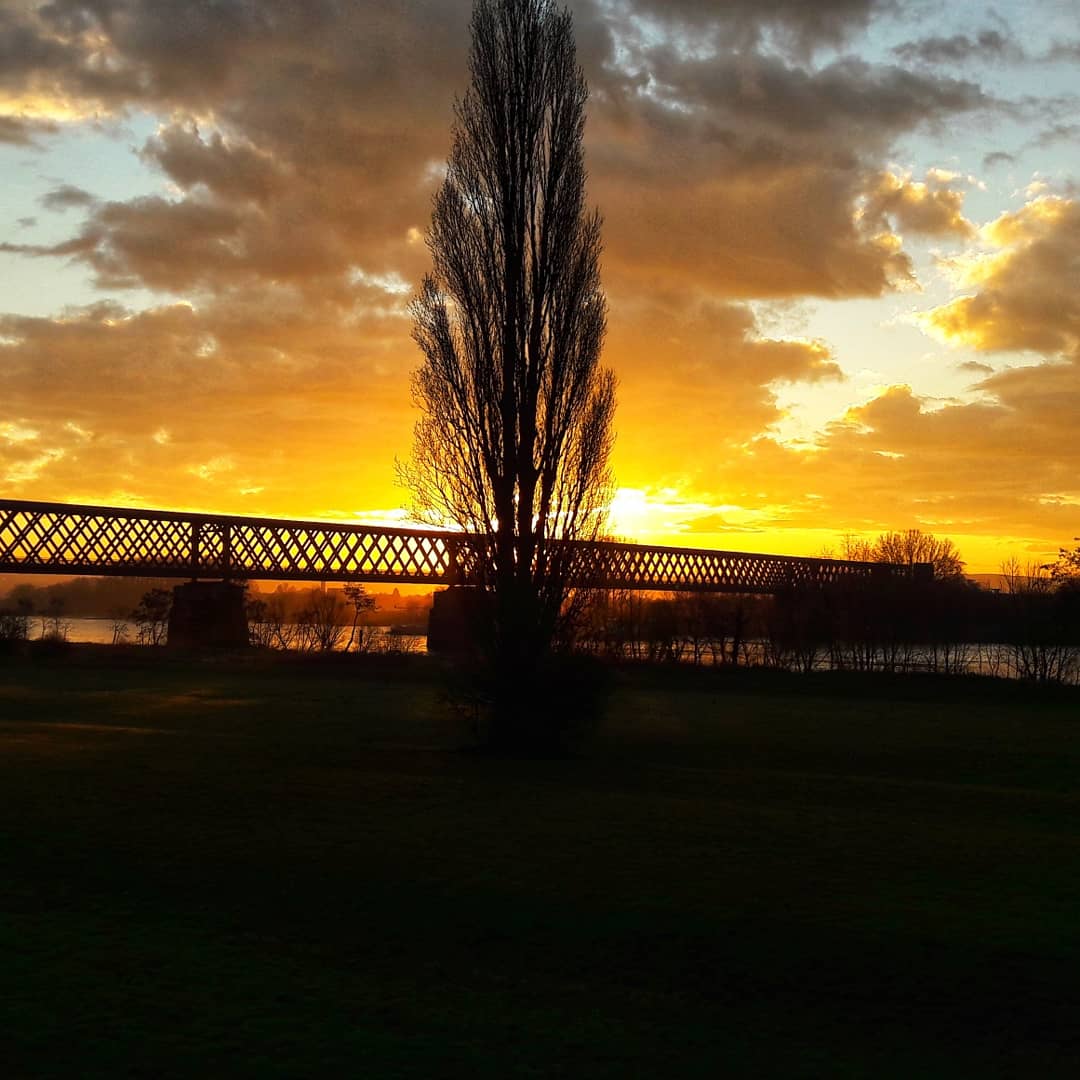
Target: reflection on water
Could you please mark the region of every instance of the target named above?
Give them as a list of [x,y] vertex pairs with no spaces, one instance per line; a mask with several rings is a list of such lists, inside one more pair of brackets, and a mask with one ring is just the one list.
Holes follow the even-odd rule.
[[[74,642],[102,644],[114,644],[114,626],[120,628],[112,619],[102,618],[64,618],[61,623],[67,627],[67,640]],[[126,635],[120,637],[121,641],[134,642],[136,637],[134,624],[121,624],[127,627]],[[39,625],[32,630],[32,637],[40,636],[40,620]]]
[[[137,644],[137,629],[133,623],[124,623],[105,618],[64,618],[61,625],[67,628],[67,640],[76,643],[111,644],[118,643]],[[364,628],[372,632],[365,651],[422,653],[426,651],[426,637],[422,635],[395,633],[390,625]],[[41,636],[41,624],[38,618],[32,625],[31,636],[36,639]],[[348,626],[337,648],[340,652],[349,641]],[[289,650],[294,651],[301,649],[300,643],[292,643]]]

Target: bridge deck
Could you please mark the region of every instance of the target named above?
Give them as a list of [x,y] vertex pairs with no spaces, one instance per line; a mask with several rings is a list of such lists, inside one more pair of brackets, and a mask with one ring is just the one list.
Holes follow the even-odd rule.
[[[90,574],[159,577],[440,584],[468,583],[470,538],[460,533],[329,523],[0,499],[0,573]],[[646,590],[770,593],[801,583],[823,584],[841,579],[910,575],[911,568],[871,563],[608,542],[574,545],[579,576],[594,587]]]

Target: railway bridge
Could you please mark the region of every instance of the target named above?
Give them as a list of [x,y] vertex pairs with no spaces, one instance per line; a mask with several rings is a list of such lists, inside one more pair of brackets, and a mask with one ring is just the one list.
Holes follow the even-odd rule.
[[[195,606],[222,602],[207,598],[229,596],[229,583],[247,580],[384,583],[466,587],[477,584],[478,539],[459,532],[371,526],[366,525],[17,500],[0,500],[0,573],[117,575],[185,579],[191,582],[188,598],[200,597]],[[801,585],[900,577],[930,577],[930,565],[911,567],[874,563],[604,541],[571,543],[571,578],[598,589],[770,594]],[[204,618],[213,614],[204,609],[193,614]]]

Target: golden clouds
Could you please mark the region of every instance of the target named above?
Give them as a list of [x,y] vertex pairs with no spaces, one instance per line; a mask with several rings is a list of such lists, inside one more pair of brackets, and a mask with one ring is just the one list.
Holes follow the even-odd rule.
[[614,465],[621,482],[633,487],[699,485],[713,491],[714,461],[741,459],[745,444],[781,417],[774,388],[781,383],[831,381],[843,376],[824,342],[764,337],[747,308],[704,295],[671,290],[633,303],[613,301],[623,318],[612,322],[607,353],[617,362],[621,384],[619,430]]
[[881,173],[868,193],[864,216],[870,221],[881,221],[887,217],[893,218],[901,229],[932,236],[952,235],[963,238],[973,235],[976,229],[963,215],[964,192],[944,186],[954,177],[950,174],[937,173],[929,177],[927,182],[917,182],[908,177],[886,171]]
[[988,250],[950,263],[960,287],[976,289],[973,295],[960,297],[923,315],[923,326],[944,340],[961,343],[985,352],[1030,350],[1038,353],[1076,356],[1080,337],[1080,202],[1055,196],[1041,196],[1015,212],[1006,213],[982,229],[979,235]]
[[[366,315],[359,330],[341,325],[333,304],[312,305],[280,291],[251,305],[175,304],[136,313],[106,304],[71,311],[59,319],[1,316],[0,394],[14,419],[0,435],[0,471],[11,494],[91,502],[132,496],[152,505],[312,514],[356,505],[361,490],[384,506],[401,501],[393,486],[394,449],[407,441],[411,421],[406,374],[412,359],[401,342],[400,319]],[[210,337],[217,343],[212,357],[203,348]]]

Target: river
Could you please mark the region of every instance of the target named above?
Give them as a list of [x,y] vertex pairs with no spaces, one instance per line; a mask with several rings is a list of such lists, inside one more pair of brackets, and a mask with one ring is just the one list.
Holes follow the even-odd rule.
[[[77,643],[112,644],[122,643],[129,644],[138,643],[137,630],[133,623],[103,618],[82,618],[66,617],[60,619],[60,627],[69,642]],[[426,652],[426,639],[423,635],[394,634],[390,625],[365,628],[376,632],[369,651],[380,652]],[[30,636],[34,640],[42,636],[42,621],[39,617],[32,620]],[[348,642],[349,628],[345,627],[339,650]]]

